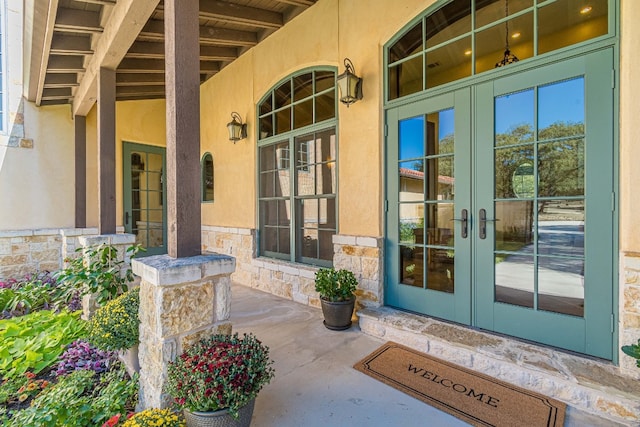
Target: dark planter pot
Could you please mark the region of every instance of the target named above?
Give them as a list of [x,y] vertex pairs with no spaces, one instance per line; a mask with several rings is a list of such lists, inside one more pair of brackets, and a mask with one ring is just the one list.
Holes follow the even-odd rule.
[[350,299],[352,300],[335,302],[325,300],[321,298],[321,305],[324,317],[324,323],[325,327],[331,330],[345,330],[351,327],[351,320],[354,309],[355,301],[355,296]]

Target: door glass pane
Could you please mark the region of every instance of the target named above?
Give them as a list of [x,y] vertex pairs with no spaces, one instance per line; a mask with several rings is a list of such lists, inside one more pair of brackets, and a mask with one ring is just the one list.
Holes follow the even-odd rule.
[[433,113],[427,115],[427,155],[453,154],[454,150],[454,109],[448,109]]
[[584,141],[581,139],[577,140],[565,140],[561,142],[547,143],[539,144],[538,153],[538,169],[539,173],[538,192],[541,197],[574,196],[580,196],[584,195],[585,183],[585,158]]
[[584,77],[578,78],[543,86],[539,87],[538,92],[538,136],[539,140],[544,140],[575,136],[582,136],[584,133],[584,113],[585,115]]
[[454,233],[454,228],[453,213],[454,205],[451,203],[439,203],[435,204],[427,204],[427,214],[426,221],[428,236],[428,245],[449,246],[453,247]]
[[534,308],[534,257],[520,254],[503,254],[497,253],[495,256],[495,301],[526,307]]
[[291,108],[286,108],[283,110],[281,110],[275,113],[276,134],[280,134],[291,130]]
[[328,89],[334,87],[335,83],[335,73],[331,71],[315,71],[315,93],[318,93]]
[[291,104],[291,82],[288,80],[280,86],[274,90],[275,105],[275,109],[278,109],[287,105]]
[[557,255],[579,257],[584,257],[584,200],[561,200],[547,200],[538,202],[538,225],[537,229],[538,233],[538,253],[542,255]]
[[424,203],[402,203],[399,207],[399,230],[400,242],[405,243],[425,244],[423,236],[424,232]]
[[270,93],[260,105],[260,115],[263,115],[272,111],[272,94]]
[[538,309],[582,317],[584,313],[584,259],[549,257],[539,257],[538,266],[538,281],[539,285],[538,294]]
[[534,89],[529,89],[524,91],[507,94],[495,98],[495,145],[499,146],[520,144],[533,141],[534,137]]
[[405,159],[418,158],[423,157],[425,152],[424,125],[424,117],[422,116],[406,119],[399,122],[399,157],[401,160]]
[[423,288],[424,261],[423,260],[424,248],[419,246],[400,245],[400,264],[400,271],[399,273],[400,283],[407,285]]
[[495,203],[495,249],[498,251],[505,251],[531,254],[533,251],[533,238],[534,222],[533,201],[501,201]]
[[427,200],[453,200],[454,192],[454,183],[455,183],[453,167],[453,156],[448,156],[429,159],[427,161],[427,181],[426,196]]
[[428,267],[427,274],[427,289],[449,293],[454,293],[454,260],[453,249],[431,248],[427,248],[427,263]]
[[535,180],[533,167],[534,163],[534,146],[528,144],[514,147],[495,149],[495,197],[499,199],[512,198],[516,197],[521,198],[534,196],[535,186]]
[[401,162],[399,165],[399,201],[411,201],[424,200],[424,174],[423,170],[424,160],[415,160],[417,161]]
[[591,0],[587,2],[579,0],[563,0],[550,3],[540,8],[538,12],[538,53],[541,54],[603,35],[608,34],[608,0]]

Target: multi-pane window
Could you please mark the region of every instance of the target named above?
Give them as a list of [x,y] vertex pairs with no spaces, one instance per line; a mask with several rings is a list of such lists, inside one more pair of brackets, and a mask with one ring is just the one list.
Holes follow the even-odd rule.
[[336,103],[335,70],[313,70],[294,75],[278,85],[264,97],[258,107],[259,121],[259,227],[260,255],[309,264],[327,266],[332,265],[333,255],[332,237],[337,231],[337,172]]
[[214,199],[214,176],[213,159],[211,153],[205,153],[202,159],[201,166],[201,174],[202,202],[212,202]]
[[427,15],[399,37],[387,50],[388,78],[387,99],[392,100],[515,62],[590,40],[609,33],[610,7],[608,0],[592,0],[588,2],[577,0],[544,1],[540,0],[453,0],[434,12]]

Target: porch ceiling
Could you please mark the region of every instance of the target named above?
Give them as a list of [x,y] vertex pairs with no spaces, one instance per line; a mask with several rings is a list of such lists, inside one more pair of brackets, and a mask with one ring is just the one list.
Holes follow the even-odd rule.
[[[26,96],[37,105],[72,104],[73,114],[86,115],[96,100],[96,78],[100,67],[116,68],[116,100],[152,99],[165,97],[164,74],[164,3],[159,0],[26,0],[25,7],[30,19],[25,20],[25,43],[29,44],[30,51],[26,53]],[[204,82],[249,49],[283,26],[295,16],[314,4],[316,0],[199,0],[200,48],[200,79]]]

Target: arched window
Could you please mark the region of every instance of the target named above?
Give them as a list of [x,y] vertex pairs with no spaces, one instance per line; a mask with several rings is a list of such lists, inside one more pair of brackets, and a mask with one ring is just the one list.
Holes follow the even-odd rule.
[[547,53],[606,35],[611,31],[608,0],[592,0],[588,3],[574,0],[559,0],[552,2],[545,2],[529,0],[453,0],[442,7],[423,17],[406,31],[398,36],[385,52],[388,71],[387,99],[392,100],[499,67]]
[[214,198],[214,177],[213,158],[210,153],[205,153],[202,158],[201,163],[201,178],[202,198],[202,202],[213,202]]
[[320,69],[305,70],[285,79],[268,92],[258,105],[259,137],[259,189],[258,198],[259,220],[259,255],[322,266],[331,266],[333,259],[333,247],[332,238],[337,229],[337,173],[336,69]]

